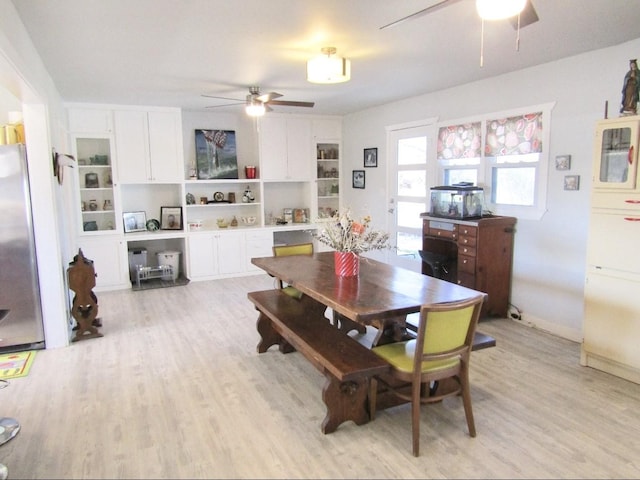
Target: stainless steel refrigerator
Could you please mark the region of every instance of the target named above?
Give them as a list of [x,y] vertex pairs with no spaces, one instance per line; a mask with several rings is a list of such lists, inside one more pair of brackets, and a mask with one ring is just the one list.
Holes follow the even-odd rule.
[[22,144],[0,146],[0,353],[45,348],[44,335],[32,217],[32,209],[25,148]]

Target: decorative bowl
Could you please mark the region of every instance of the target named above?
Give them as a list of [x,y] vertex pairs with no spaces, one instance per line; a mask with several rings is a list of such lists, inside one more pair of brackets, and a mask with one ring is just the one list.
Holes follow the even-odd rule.
[[254,225],[256,221],[257,217],[255,216],[242,216],[241,219],[242,223],[246,225]]

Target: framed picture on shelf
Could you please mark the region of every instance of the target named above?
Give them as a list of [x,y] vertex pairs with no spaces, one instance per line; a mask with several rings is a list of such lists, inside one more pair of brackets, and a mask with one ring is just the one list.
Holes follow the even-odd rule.
[[364,167],[377,167],[377,148],[365,148],[364,151]]
[[123,212],[124,233],[146,231],[146,213],[143,211],[139,211],[137,212]]
[[353,188],[364,189],[365,187],[365,171],[363,170],[353,170],[352,175],[352,186]]
[[197,129],[195,133],[196,161],[197,179],[239,179],[238,170],[236,144],[236,136],[235,131],[229,130],[213,130]]
[[161,213],[160,228],[163,230],[182,230],[182,207],[161,207]]

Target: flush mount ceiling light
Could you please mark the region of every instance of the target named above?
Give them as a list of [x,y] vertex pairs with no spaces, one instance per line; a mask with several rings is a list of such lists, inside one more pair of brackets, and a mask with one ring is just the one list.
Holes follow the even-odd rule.
[[350,60],[335,55],[337,51],[335,47],[325,47],[321,49],[322,55],[315,57],[307,62],[307,81],[312,83],[327,84],[342,83],[350,80],[351,71],[350,70]]
[[246,113],[250,116],[261,116],[265,114],[266,109],[264,103],[256,98],[258,95],[251,93],[246,96],[246,104],[245,109]]
[[476,0],[476,8],[479,15],[483,20],[499,20],[512,17],[521,13],[525,6],[527,0]]

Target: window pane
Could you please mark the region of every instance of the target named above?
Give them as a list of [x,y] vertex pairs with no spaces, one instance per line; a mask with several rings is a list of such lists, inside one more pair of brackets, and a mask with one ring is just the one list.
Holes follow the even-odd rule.
[[488,157],[488,159],[494,163],[501,164],[533,163],[538,162],[540,158],[540,153],[532,153],[534,154],[512,155],[506,155],[494,157]]
[[476,169],[445,169],[445,185],[451,185],[462,182],[470,182],[474,185],[477,185],[477,181],[478,173]]
[[422,219],[420,218],[420,214],[426,212],[426,202],[398,202],[397,207],[397,225],[402,227],[417,228],[421,230],[422,226]]
[[533,206],[535,199],[535,184],[536,168],[532,167],[494,167],[492,170],[492,202],[498,204],[528,206]]
[[398,165],[426,164],[427,138],[424,136],[402,139],[398,140]]
[[396,238],[396,243],[397,247],[396,254],[399,256],[411,257],[416,259],[419,259],[418,251],[422,249],[422,236],[405,232],[398,232]]
[[398,171],[398,179],[397,190],[398,196],[426,197],[426,170],[422,170],[404,170]]

